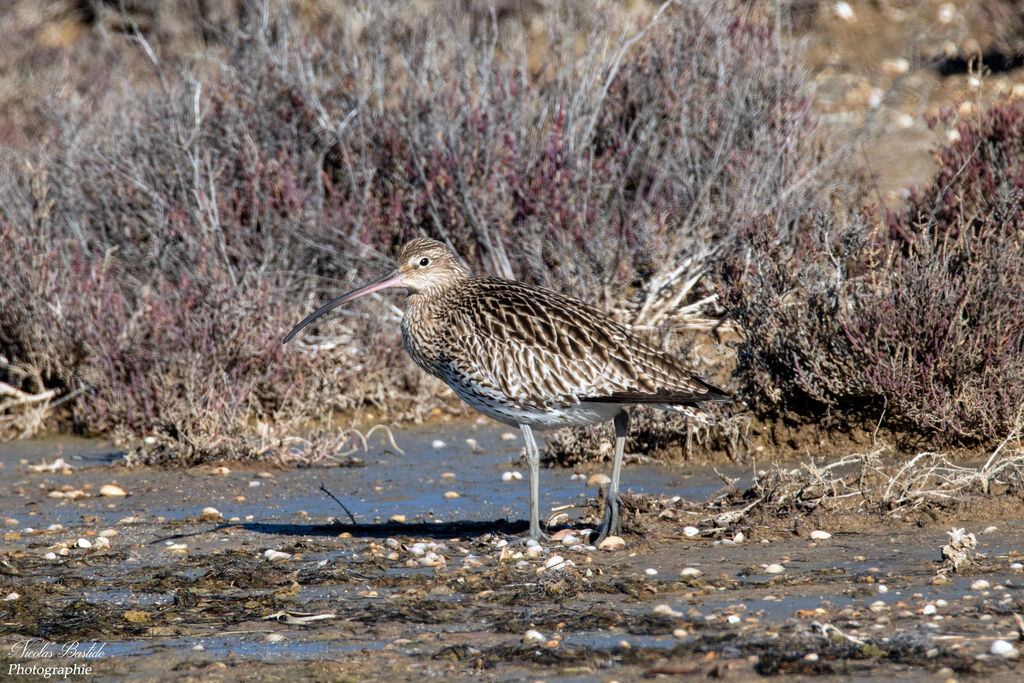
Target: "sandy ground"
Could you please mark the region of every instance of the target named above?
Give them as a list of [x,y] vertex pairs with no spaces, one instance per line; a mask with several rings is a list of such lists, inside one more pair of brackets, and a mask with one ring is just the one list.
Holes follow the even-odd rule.
[[[502,473],[520,471],[518,438],[501,438],[506,429],[481,425],[435,426],[397,433],[404,456],[389,451],[383,440],[361,454],[363,467],[267,470],[237,465],[178,470],[116,466],[117,450],[94,441],[55,439],[0,446],[0,506],[6,519],[0,559],[0,670],[40,680],[45,667],[81,667],[70,679],[449,680],[629,681],[661,676],[725,676],[738,681],[785,673],[799,680],[860,678],[1018,680],[1021,664],[992,650],[1019,648],[1017,613],[1024,611],[1024,510],[997,497],[963,506],[961,517],[979,541],[973,565],[944,575],[939,551],[955,518],[946,513],[909,519],[845,514],[798,520],[761,515],[732,530],[715,529],[702,505],[722,484],[715,472],[683,463],[627,466],[623,480],[636,496],[620,550],[598,550],[585,544],[598,510],[584,473],[554,468],[542,472],[543,514],[565,512],[570,519],[549,529],[569,528],[576,541],[546,541],[533,550],[520,539],[526,528],[527,483]],[[355,515],[355,524],[318,488],[329,487]],[[31,470],[58,457],[70,465],[55,472]],[[103,485],[118,485],[128,496],[99,496]],[[810,531],[828,531],[831,538],[815,540]],[[999,511],[998,522],[978,521]]]

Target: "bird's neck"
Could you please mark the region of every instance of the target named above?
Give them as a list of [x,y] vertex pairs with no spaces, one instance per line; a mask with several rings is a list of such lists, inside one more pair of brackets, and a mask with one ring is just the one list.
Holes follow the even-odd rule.
[[442,351],[441,338],[447,324],[448,313],[451,309],[451,300],[455,293],[445,290],[433,292],[422,291],[410,293],[407,297],[405,309],[401,325],[403,344],[412,359],[429,373],[439,377]]

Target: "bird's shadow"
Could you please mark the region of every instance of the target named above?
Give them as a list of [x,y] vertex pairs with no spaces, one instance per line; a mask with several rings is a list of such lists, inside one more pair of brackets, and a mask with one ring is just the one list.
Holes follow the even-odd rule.
[[348,533],[357,538],[385,538],[395,536],[421,536],[447,539],[477,536],[492,533],[507,535],[520,535],[529,530],[529,522],[525,520],[512,521],[504,519],[490,521],[471,521],[465,520],[434,523],[421,522],[403,523],[399,522],[365,523],[298,524],[249,522],[232,525],[256,533],[284,536],[337,536],[344,533]]

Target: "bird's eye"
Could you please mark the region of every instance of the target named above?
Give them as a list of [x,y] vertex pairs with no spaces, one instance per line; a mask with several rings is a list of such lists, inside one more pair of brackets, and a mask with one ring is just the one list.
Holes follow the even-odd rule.
[[431,260],[427,257],[423,257],[419,262],[419,266],[422,267],[428,266]]

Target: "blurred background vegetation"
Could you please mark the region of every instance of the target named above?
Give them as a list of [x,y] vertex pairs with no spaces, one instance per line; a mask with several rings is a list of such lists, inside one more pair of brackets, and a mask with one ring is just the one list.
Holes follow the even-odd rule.
[[[140,459],[151,461],[293,456],[312,457],[340,423],[425,419],[433,410],[464,411],[448,389],[416,369],[400,349],[400,300],[374,296],[326,318],[295,345],[281,346],[281,336],[323,299],[383,272],[400,243],[420,234],[448,241],[477,272],[536,282],[585,299],[693,362],[740,401],[705,424],[641,415],[631,449],[743,455],[762,449],[806,450],[885,437],[904,447],[989,447],[1019,430],[1024,390],[1024,10],[1009,0],[964,1],[560,2],[553,0],[466,0],[455,2],[200,1],[12,1],[0,21],[0,438],[20,438],[51,428],[103,435],[138,446]],[[548,453],[566,462],[592,452],[603,431],[556,433]]]

